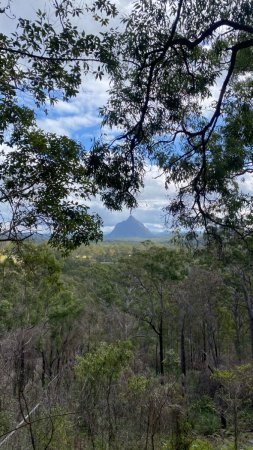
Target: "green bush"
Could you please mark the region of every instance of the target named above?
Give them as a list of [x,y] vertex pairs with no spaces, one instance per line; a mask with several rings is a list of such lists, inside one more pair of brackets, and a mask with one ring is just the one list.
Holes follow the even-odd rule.
[[10,416],[9,418],[9,413],[4,411],[0,411],[0,434],[3,435],[9,430],[12,428],[11,425]]
[[[190,443],[185,443],[184,449],[191,450],[214,450],[214,449],[210,443],[206,440],[200,439],[193,439],[195,440]],[[175,446],[171,439],[168,439],[162,443],[162,445],[160,448],[160,450],[175,450]],[[181,446],[180,449],[181,450]]]
[[240,412],[239,410],[240,427],[240,431],[246,431],[250,429],[251,429],[253,421],[253,410],[251,405],[251,401],[250,401],[247,403],[242,405]]
[[71,420],[71,415],[68,415],[68,412],[59,407],[55,407],[50,413],[46,410],[41,412],[38,416],[33,428],[34,435],[36,443],[36,449],[41,450],[47,448],[51,450],[74,450],[74,436],[75,436],[73,424]]
[[183,419],[177,423],[177,430],[174,430],[174,431],[169,438],[163,440],[160,447],[159,446],[159,450],[175,450],[175,448],[182,450],[189,450],[189,448],[192,442],[192,431],[190,423]]
[[189,418],[193,428],[195,432],[199,435],[210,435],[216,433],[220,428],[220,418],[217,413],[213,402],[211,398],[207,396],[204,396],[194,404],[191,409],[189,413]]
[[202,412],[204,413],[198,415],[195,419],[195,423],[193,423],[193,427],[197,434],[204,435],[209,435],[213,434],[220,429],[220,420],[218,416],[214,413],[206,411]]
[[213,448],[211,444],[206,440],[199,439],[195,439],[191,444],[189,448],[189,450],[213,450]]

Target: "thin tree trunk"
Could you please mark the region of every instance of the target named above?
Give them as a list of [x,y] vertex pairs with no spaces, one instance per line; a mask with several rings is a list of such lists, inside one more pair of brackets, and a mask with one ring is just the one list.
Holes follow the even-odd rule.
[[41,380],[42,386],[44,389],[45,385],[46,371],[46,363],[44,351],[41,352],[42,358],[42,367]]
[[207,359],[207,352],[206,335],[206,323],[204,320],[203,325],[203,329],[202,327],[203,335],[203,347],[202,358],[202,362],[205,363]]
[[184,334],[185,328],[185,318],[183,318],[181,329],[181,365],[181,371],[184,376],[186,375],[186,362],[185,345],[185,332]]
[[160,367],[160,373],[163,377],[164,375],[164,350],[163,333],[163,318],[161,313],[159,328],[159,349]]
[[24,345],[24,341],[23,337],[21,341],[20,356],[20,365],[19,382],[19,390],[20,392],[23,391],[25,383],[25,352]]
[[238,414],[237,410],[236,399],[234,399],[233,405],[234,423],[234,446],[235,450],[238,450]]
[[249,314],[250,318],[249,316],[250,322],[250,327],[251,343],[251,355],[253,360],[253,311],[250,311]]
[[249,322],[251,341],[251,356],[253,360],[253,303],[252,298],[246,284],[245,275],[243,275],[242,284],[242,286],[244,294],[245,301],[248,313],[249,318]]
[[158,344],[156,342],[155,352],[155,356],[156,370],[156,374],[157,376],[159,372],[158,361]]

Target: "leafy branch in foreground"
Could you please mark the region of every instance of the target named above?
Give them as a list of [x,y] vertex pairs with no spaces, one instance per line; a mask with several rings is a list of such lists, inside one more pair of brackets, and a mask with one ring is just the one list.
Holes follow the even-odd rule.
[[[2,207],[1,237],[8,240],[20,240],[25,229],[30,235],[43,224],[48,226],[52,233],[51,243],[60,247],[74,248],[81,243],[100,238],[99,218],[89,213],[87,202],[90,195],[100,194],[105,205],[112,209],[121,209],[124,204],[131,208],[137,205],[136,194],[142,186],[146,162],[156,163],[166,176],[166,186],[176,184],[177,196],[167,207],[167,213],[173,215],[181,225],[192,228],[206,227],[207,232],[216,227],[234,228],[241,236],[252,232],[253,198],[243,186],[243,176],[248,182],[252,172],[252,87],[253,5],[251,0],[243,0],[220,3],[216,0],[137,0],[128,14],[122,18],[122,27],[108,28],[109,20],[118,14],[114,4],[106,0],[97,0],[84,7],[71,0],[53,0],[51,17],[44,11],[38,10],[35,20],[22,18],[17,21],[16,31],[10,35],[0,34],[0,62],[2,69],[0,76],[0,144],[4,145],[1,162],[1,200],[9,208]],[[104,124],[118,131],[111,142],[98,141],[86,156],[80,145],[64,138],[43,134],[36,126],[35,108],[46,109],[47,104],[53,104],[60,99],[68,100],[80,90],[83,76],[91,72],[99,80],[106,71],[110,80],[109,100],[101,112]],[[92,19],[102,27],[100,33],[88,34],[74,23],[85,14],[91,14]],[[11,3],[1,8],[1,14],[6,14]]]
[[1,182],[0,191],[0,201],[8,210],[7,214],[11,215],[11,220],[7,222],[2,222],[1,231],[1,240],[16,241],[30,236],[36,231],[43,232],[46,228],[51,231],[50,241],[54,246],[63,247],[69,250],[83,243],[87,243],[91,240],[97,240],[102,237],[99,227],[101,223],[100,218],[96,215],[89,214],[89,208],[83,204],[96,191],[86,175],[84,151],[82,147],[66,137],[58,137],[53,134],[47,134],[35,129],[28,131],[19,132],[17,137],[12,136],[13,151],[2,151],[3,161],[0,165]]
[[[101,54],[103,47],[103,35],[88,34],[73,22],[84,14],[89,14],[103,26],[107,24],[110,17],[114,17],[117,13],[116,7],[107,0],[95,1],[91,7],[80,6],[77,2],[69,0],[53,0],[50,5],[51,11],[38,9],[35,19],[18,18],[16,22],[16,30],[11,34],[0,34],[0,140],[1,150],[0,173],[0,240],[18,242],[39,231],[43,233],[50,232],[50,242],[55,246],[69,250],[89,241],[101,239],[102,234],[100,230],[101,220],[96,214],[89,213],[87,202],[97,191],[93,181],[85,168],[86,164],[85,150],[81,145],[66,137],[45,133],[39,129],[36,123],[36,107],[40,112],[61,99],[67,101],[78,93],[81,86],[83,74],[88,74],[92,69],[95,77],[102,72]],[[5,14],[5,20],[15,20],[11,1],[0,8],[0,14]],[[96,62],[100,62],[100,69],[96,66]]]
[[105,125],[118,128],[119,134],[111,145],[111,151],[121,155],[131,162],[131,170],[127,176],[129,183],[136,178],[136,173],[140,173],[140,160],[144,164],[148,159],[155,163],[165,172],[167,188],[171,183],[177,186],[177,198],[166,208],[185,226],[195,227],[204,226],[208,231],[212,226],[232,228],[242,234],[252,231],[252,196],[244,192],[241,176],[250,177],[252,170],[252,82],[253,6],[250,0],[222,4],[218,1],[180,0],[155,1],[137,0],[130,14],[123,18],[125,29],[114,35],[118,57],[118,65],[111,74],[112,81],[108,103],[101,111]]

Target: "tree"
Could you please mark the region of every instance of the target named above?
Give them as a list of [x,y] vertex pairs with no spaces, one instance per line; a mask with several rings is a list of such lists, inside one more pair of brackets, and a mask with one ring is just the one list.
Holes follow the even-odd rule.
[[192,259],[189,269],[187,278],[181,283],[175,294],[178,309],[177,316],[179,316],[181,356],[181,367],[182,373],[186,374],[186,370],[192,370],[206,367],[207,368],[218,367],[221,362],[221,357],[225,354],[224,350],[231,340],[232,328],[232,320],[226,303],[227,299],[222,277],[217,267],[217,262],[215,267],[202,264],[198,254],[196,252],[194,262]]
[[[6,250],[6,254],[1,254],[0,273],[0,282],[1,298],[0,307],[1,345],[0,360],[4,366],[5,374],[2,378],[2,391],[6,393],[0,408],[6,409],[8,415],[11,411],[12,422],[17,423],[24,431],[21,442],[25,448],[31,447],[22,440],[30,435],[31,443],[37,448],[46,448],[46,442],[56,439],[55,432],[60,422],[54,420],[55,411],[50,411],[52,405],[61,408],[62,390],[69,373],[69,367],[73,360],[76,350],[75,334],[78,334],[78,324],[83,307],[61,280],[61,263],[45,245],[36,246],[26,242],[15,256],[10,251],[10,246]],[[43,421],[41,428],[37,426],[37,419]],[[20,425],[20,413],[24,420]],[[42,440],[43,428],[45,433]],[[56,419],[60,419],[59,413]],[[40,436],[36,435],[39,430]]]
[[14,390],[19,389],[23,390],[25,386],[29,381],[29,377],[33,376],[35,361],[39,361],[42,386],[44,387],[47,381],[61,371],[62,367],[68,363],[69,340],[73,339],[71,335],[71,324],[80,314],[82,310],[81,304],[61,280],[61,265],[45,245],[36,246],[25,244],[15,259],[11,256],[5,258],[0,265],[0,283],[1,293],[0,316],[1,336],[2,340],[9,331],[15,333],[15,343],[12,347],[12,364],[16,365],[16,375],[13,379],[14,383]]
[[[204,226],[209,230],[213,227],[231,227],[241,234],[250,232],[252,227],[252,197],[241,189],[241,175],[250,176],[252,169],[252,66],[249,62],[252,56],[253,12],[251,0],[232,1],[227,4],[216,1],[190,0],[137,0],[128,16],[123,17],[123,30],[106,28],[97,34],[87,34],[73,23],[84,13],[89,13],[103,28],[117,13],[115,5],[108,0],[94,0],[91,6],[78,7],[73,0],[53,0],[52,21],[43,10],[38,10],[36,20],[18,19],[16,32],[9,36],[0,34],[1,77],[0,133],[2,146],[0,199],[8,208],[8,214],[2,207],[1,240],[19,240],[41,228],[50,227],[52,244],[70,249],[101,237],[99,217],[90,213],[87,204],[89,196],[98,193],[107,207],[120,210],[123,204],[133,208],[137,203],[136,194],[142,186],[147,158],[159,165],[166,175],[166,186],[173,182],[177,187],[177,198],[166,208],[184,225],[192,227]],[[94,76],[100,79],[107,71],[111,84],[109,101],[101,111],[104,125],[118,129],[113,142],[98,141],[87,154],[82,147],[69,139],[45,133],[37,128],[34,108],[46,108],[47,101],[53,104],[60,98],[67,100],[79,91],[83,75],[91,70],[91,62],[95,65]],[[209,106],[212,112],[206,112],[205,107],[215,88],[219,94]],[[1,14],[9,13],[10,3],[0,9]],[[30,96],[29,103],[23,100],[25,94]],[[52,199],[52,185],[55,193]]]
[[[95,435],[102,431],[103,437],[103,428],[108,435],[106,446],[110,448],[115,436],[114,414],[115,410],[115,404],[113,408],[111,399],[115,382],[119,379],[121,373],[128,364],[129,360],[133,357],[132,347],[130,341],[119,341],[112,344],[107,344],[103,342],[92,352],[88,352],[82,356],[78,356],[74,369],[76,374],[77,379],[81,387],[81,410],[84,416],[84,421],[91,439],[93,448],[95,447],[94,442]],[[103,421],[99,415],[101,409],[103,412]]]
[[124,260],[120,269],[124,276],[123,287],[125,291],[124,298],[124,306],[125,310],[136,317],[142,322],[148,325],[155,334],[158,340],[159,357],[158,372],[163,376],[165,372],[164,364],[165,356],[165,348],[166,320],[169,314],[169,310],[174,285],[184,277],[185,273],[185,266],[182,255],[175,250],[153,245],[149,245],[145,250],[136,249],[131,256]]
[[[252,172],[252,69],[253,27],[253,6],[251,0],[242,0],[229,2],[193,0],[137,0],[129,14],[123,18],[124,30],[113,32],[114,45],[112,54],[117,61],[110,73],[111,79],[110,97],[107,104],[101,111],[105,125],[118,128],[118,134],[111,144],[99,143],[94,147],[92,157],[101,161],[109,150],[112,155],[112,165],[120,155],[125,162],[125,190],[140,184],[147,159],[157,164],[166,175],[166,186],[174,183],[177,188],[177,198],[167,207],[167,213],[171,213],[185,226],[195,227],[204,226],[209,230],[214,227],[229,227],[242,234],[252,230],[252,196],[243,192],[240,185],[242,175],[249,176]],[[106,204],[110,206],[120,201],[119,190],[107,193]],[[217,97],[211,98],[214,90],[218,91]],[[98,178],[102,175],[98,167],[97,174]],[[205,109],[209,101],[210,112]]]
[[227,370],[216,370],[213,375],[213,378],[221,382],[221,388],[224,393],[227,394],[226,399],[228,406],[229,411],[232,417],[234,440],[234,449],[238,450],[239,446],[239,433],[240,429],[239,424],[240,415],[239,414],[242,407],[243,402],[246,399],[251,397],[252,389],[252,370],[250,365],[239,365],[231,368]]
[[[242,308],[246,313],[250,347],[251,356],[253,359],[253,303],[252,280],[252,237],[250,236],[242,241],[241,239],[236,239],[234,235],[230,235],[224,239],[223,252],[222,254],[224,267],[224,279],[226,283],[232,291],[237,303],[237,309]],[[237,333],[237,346],[239,343],[239,354],[241,351],[240,337]]]
[[[38,10],[34,20],[23,18],[17,19],[15,32],[9,35],[0,34],[0,60],[1,64],[0,85],[0,143],[1,147],[0,182],[1,221],[0,226],[0,239],[4,241],[19,241],[26,238],[35,232],[49,230],[51,234],[50,244],[70,250],[81,244],[101,238],[101,219],[95,214],[90,214],[87,202],[91,196],[97,192],[97,188],[87,172],[86,156],[85,149],[79,144],[70,139],[41,131],[36,124],[36,111],[46,110],[47,104],[52,105],[60,99],[67,101],[78,92],[82,81],[82,74],[87,74],[90,70],[90,62],[100,61],[100,54],[102,50],[102,40],[99,36],[86,34],[84,30],[79,31],[73,19],[89,12],[102,26],[107,24],[108,17],[116,15],[116,7],[107,0],[94,1],[92,7],[80,8],[73,0],[52,0],[51,19],[46,11]],[[0,14],[6,15],[6,21],[15,17],[10,0],[6,3],[0,2]],[[99,66],[95,71],[94,77],[101,76]]]

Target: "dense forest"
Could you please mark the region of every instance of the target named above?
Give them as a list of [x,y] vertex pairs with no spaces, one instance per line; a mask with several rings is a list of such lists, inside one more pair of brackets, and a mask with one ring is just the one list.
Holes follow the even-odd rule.
[[64,259],[45,244],[38,245],[26,243],[19,252],[7,246],[2,248],[0,266],[1,310],[0,370],[1,374],[0,445],[3,449],[130,449],[184,450],[239,449],[253,448],[252,364],[253,343],[252,242],[245,246],[235,239],[228,242],[221,251],[214,245],[203,247],[185,246],[179,241],[160,244],[147,241],[140,243],[104,243],[80,248]]

